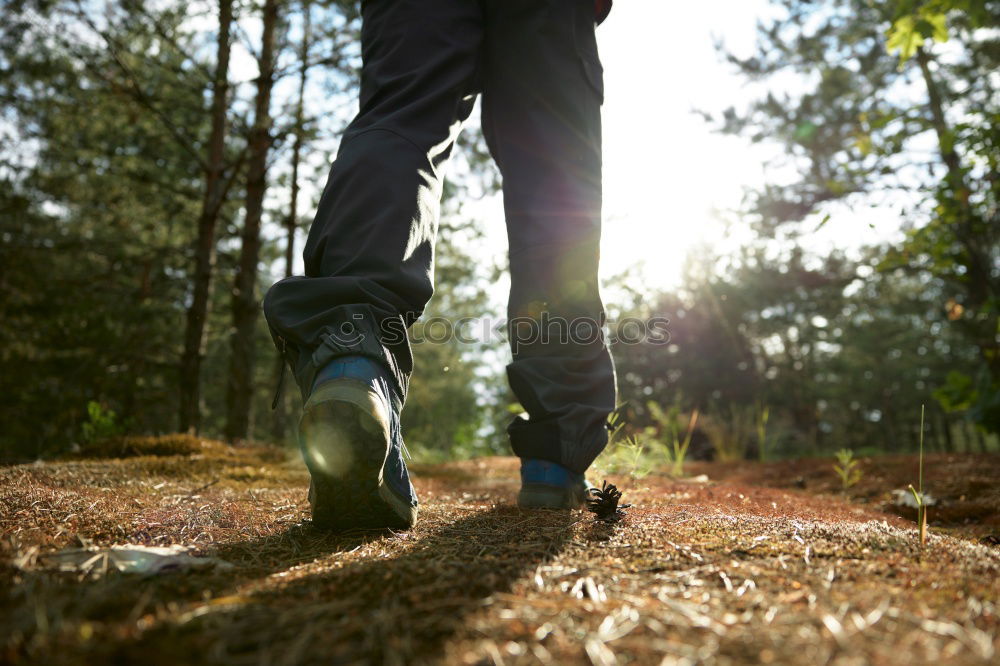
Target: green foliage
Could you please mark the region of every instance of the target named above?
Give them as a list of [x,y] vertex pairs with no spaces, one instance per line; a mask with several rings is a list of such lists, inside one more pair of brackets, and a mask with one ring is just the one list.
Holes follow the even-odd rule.
[[[776,253],[768,243],[750,244],[733,257],[708,256],[689,266],[678,289],[617,316],[668,317],[670,342],[614,346],[621,400],[629,402],[632,433],[657,424],[643,406],[650,401],[660,405],[677,404],[684,413],[705,404],[687,458],[739,460],[750,457],[768,459],[799,455],[830,455],[846,446],[858,451],[875,443],[883,451],[908,452],[917,432],[904,406],[925,401],[929,392],[945,383],[949,373],[977,374],[982,366],[977,352],[940,306],[951,293],[946,281],[899,269],[877,271],[886,247],[868,248],[855,260],[833,252],[824,257],[793,248]],[[966,416],[930,409],[928,435],[939,448],[951,450],[965,441],[951,435],[952,427]]]
[[835,456],[838,462],[833,465],[833,469],[840,479],[842,484],[842,489],[846,490],[859,482],[863,476],[862,471],[858,468],[859,462],[854,457],[854,452],[847,448],[836,451]]
[[933,395],[944,408],[949,411],[962,411],[971,408],[977,397],[973,380],[969,375],[956,371],[952,371],[945,377],[945,382],[934,391]]
[[679,401],[675,401],[665,408],[653,401],[644,403],[645,414],[650,420],[650,424],[643,427],[627,422],[624,415],[626,410],[623,405],[608,418],[609,442],[605,450],[595,463],[595,469],[598,474],[621,474],[640,479],[659,469],[666,467],[667,473],[678,478],[684,476],[684,465],[698,421],[698,411],[694,410],[685,421],[682,414]]
[[[684,473],[683,467],[698,420],[698,409],[693,410],[688,421],[683,437],[681,436],[682,426],[681,410],[679,402],[675,402],[666,410],[653,401],[647,401],[646,407],[651,419],[655,425],[646,428],[645,432],[648,439],[661,442],[670,464],[670,473],[676,477],[682,477]],[[661,441],[665,436],[666,442]]]
[[1000,386],[985,367],[980,367],[973,376],[956,370],[949,373],[944,384],[940,386],[933,392],[933,396],[946,412],[964,412],[970,420],[981,425],[985,431],[986,425],[1000,423]]
[[718,406],[714,411],[709,409],[701,420],[703,428],[706,432],[713,446],[716,458],[724,462],[733,462],[746,459],[748,444],[751,440],[753,427],[754,413],[754,406],[745,404],[730,404],[724,407]]
[[645,477],[668,461],[665,450],[660,447],[657,442],[644,439],[636,435],[623,435],[609,444],[605,454],[595,464],[595,469],[602,470],[601,474],[614,474],[627,475],[634,479],[641,479]]
[[642,479],[668,460],[665,449],[654,439],[649,439],[640,435],[626,432],[626,425],[621,408],[610,415],[608,422],[609,435],[607,447],[595,462],[593,468],[598,475],[618,474],[627,475],[635,479]]
[[[209,94],[213,69],[211,22],[191,19],[204,8],[172,2],[155,4],[111,1],[96,18],[89,7],[67,0],[29,4],[0,0],[5,15],[0,30],[0,99],[6,119],[0,130],[0,285],[6,294],[0,307],[1,388],[8,397],[0,407],[0,418],[7,426],[0,436],[0,459],[18,460],[56,454],[78,436],[89,418],[82,406],[95,399],[119,415],[116,422],[138,433],[165,432],[176,427],[178,367],[192,282],[192,249],[204,192],[205,148],[210,129]],[[404,419],[418,446],[483,453],[496,451],[498,438],[486,422],[486,405],[497,397],[495,372],[483,365],[481,347],[423,344],[415,351],[418,367]],[[253,89],[232,73],[224,176],[230,185],[222,204],[202,374],[202,432],[215,435],[223,429],[228,368],[231,287],[239,246],[248,105]],[[321,118],[306,109],[305,128],[293,127],[293,107],[277,88],[271,160],[265,225],[284,220],[290,134],[297,129],[320,146],[337,137],[348,117],[329,113],[328,93],[356,96],[357,3],[314,3],[312,28],[318,45],[309,80],[325,91]],[[452,229],[466,222],[458,218],[443,222],[436,295],[428,315],[486,314],[485,278],[458,248],[476,240],[468,233],[456,239]],[[271,419],[269,404],[274,388],[275,353],[263,324],[253,340],[257,356],[253,413],[258,439]],[[260,292],[274,280],[270,268],[283,254],[283,237],[277,244],[266,239],[261,251]],[[282,74],[299,72],[294,43],[282,41]],[[321,181],[329,167],[320,160],[307,160],[299,179]],[[301,24],[300,5],[288,5],[282,29]],[[236,19],[256,20],[256,12]],[[284,420],[289,433],[295,420]]]
[[[723,113],[723,130],[778,145],[793,176],[755,192],[737,224],[750,220],[760,236],[729,256],[695,253],[678,288],[660,293],[619,283],[614,317],[669,318],[670,342],[615,346],[621,397],[630,407],[628,428],[618,433],[603,459],[621,473],[642,477],[664,463],[679,475],[686,460],[828,453],[839,447],[909,450],[915,426],[900,406],[937,398],[928,415],[929,446],[954,450],[983,450],[997,441],[965,427],[969,420],[990,431],[1000,430],[1000,354],[996,346],[1000,284],[1000,114],[991,76],[999,68],[996,3],[985,0],[819,0],[775,0],[777,20],[761,26],[761,48],[751,58],[729,58],[747,78],[767,84],[806,74],[786,91],[775,85],[747,108]],[[0,99],[6,119],[0,130],[0,327],[2,459],[26,459],[55,452],[82,432],[111,428],[161,433],[174,427],[183,315],[191,296],[191,248],[203,194],[203,151],[209,129],[210,33],[191,17],[201,9],[177,3],[107,2],[97,23],[78,2],[0,2]],[[403,420],[409,443],[423,455],[440,457],[509,452],[504,431],[513,399],[500,376],[498,344],[451,342],[415,344],[416,370]],[[485,240],[452,195],[478,195],[498,186],[480,137],[466,134],[458,172],[482,177],[447,183],[434,298],[424,318],[489,315],[497,267],[476,265],[464,250]],[[249,86],[233,79],[225,173],[234,182],[221,208],[216,270],[203,367],[202,422],[205,433],[221,432],[228,365],[229,303],[239,230]],[[798,238],[842,223],[844,210],[885,199],[900,201],[905,237],[893,246],[865,248],[858,257],[834,251],[820,257],[801,249]],[[357,81],[357,4],[314,4],[317,54],[309,74],[333,92],[353,98]],[[289,100],[276,99],[267,224],[283,219],[289,136],[301,132],[318,146],[331,146],[347,117],[306,112],[303,127],[292,125]],[[255,420],[268,420],[275,354],[262,326],[256,333]],[[283,240],[262,247],[262,290],[283,250]],[[301,22],[298,5],[286,6],[290,35]],[[282,72],[298,72],[297,55],[285,50]],[[935,41],[947,37],[949,57],[935,58]],[[707,405],[696,425],[680,417]],[[934,136],[937,152],[926,160],[927,138]],[[102,406],[96,418],[82,408],[94,401]]]
[[[16,131],[0,152],[5,168],[0,171],[0,260],[5,297],[0,308],[0,341],[5,349],[0,385],[7,398],[0,407],[0,420],[12,426],[1,435],[5,457],[39,456],[73,441],[88,417],[81,407],[93,399],[114,407],[121,420],[141,430],[163,429],[172,419],[174,393],[172,385],[180,319],[187,286],[187,255],[200,199],[200,175],[186,146],[174,134],[177,125],[195,135],[206,129],[207,115],[199,71],[180,67],[181,55],[140,22],[122,24],[114,37],[130,45],[130,51],[111,53],[102,41],[70,39],[80,26],[69,5],[54,3],[41,8],[51,14],[24,24],[25,34],[0,39],[0,98]],[[160,28],[182,44],[188,39],[181,26],[185,16],[174,13],[161,16]],[[141,101],[129,94],[132,77],[144,81],[150,96]],[[170,125],[148,109],[170,99]]]
[[123,433],[123,427],[118,421],[115,412],[98,402],[90,401],[87,405],[88,420],[81,425],[81,436],[83,443],[87,444],[119,436]]
[[[929,284],[938,294],[934,321],[947,312],[947,324],[956,334],[949,346],[961,366],[952,370],[975,380],[960,393],[955,378],[938,394],[945,409],[961,409],[989,432],[1000,432],[1000,348],[997,336],[1000,307],[1000,179],[995,178],[1000,147],[1000,109],[992,81],[1000,63],[994,34],[1000,23],[995,0],[826,0],[808,3],[773,0],[783,11],[760,26],[758,51],[747,59],[729,55],[729,59],[749,81],[776,84],[744,110],[728,109],[723,115],[723,131],[782,146],[786,167],[798,176],[766,185],[750,197],[746,212],[763,239],[786,237],[836,221],[836,214],[888,199],[901,202],[900,222],[906,233],[904,242],[883,249],[873,263],[879,271]],[[966,368],[970,350],[976,352],[986,377]],[[933,44],[948,39],[948,58],[936,57]],[[943,375],[926,384],[929,391],[942,386]],[[935,152],[926,160],[927,138],[935,141]]]
[[938,42],[945,42],[948,38],[948,32],[946,24],[946,15],[941,6],[947,3],[935,2],[925,4],[913,13],[904,14],[895,20],[887,32],[887,48],[890,53],[899,53],[901,67],[910,59],[928,38]]
[[949,14],[960,14],[971,27],[985,27],[997,19],[990,13],[995,11],[995,4],[987,0],[894,0],[888,4],[894,8],[890,27],[886,30],[887,48],[890,53],[899,52],[901,68],[927,40],[932,39],[937,42],[946,42],[949,38],[948,20]]

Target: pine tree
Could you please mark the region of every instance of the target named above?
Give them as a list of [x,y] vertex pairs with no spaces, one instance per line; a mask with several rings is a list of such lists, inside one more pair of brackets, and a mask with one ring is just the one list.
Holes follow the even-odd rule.
[[227,191],[235,176],[225,177],[226,165],[225,148],[229,94],[229,64],[231,45],[230,33],[233,20],[232,0],[219,0],[219,11],[216,61],[212,89],[211,126],[204,169],[205,185],[195,245],[195,264],[191,305],[187,308],[184,347],[180,366],[179,395],[179,431],[198,431],[200,416],[200,399],[201,367],[204,354],[207,315],[210,305],[211,284],[216,260],[216,225]]
[[[795,174],[791,182],[770,184],[752,196],[748,211],[762,235],[772,236],[778,228],[793,225],[801,231],[838,222],[842,209],[887,201],[903,201],[906,242],[886,254],[882,268],[900,267],[944,281],[952,296],[939,304],[968,343],[978,348],[983,368],[974,378],[958,372],[936,393],[944,406],[965,410],[985,428],[1000,431],[1000,348],[997,335],[1000,310],[1000,179],[996,178],[1000,143],[1000,106],[991,75],[1000,65],[995,28],[1000,24],[1000,3],[987,0],[901,0],[874,2],[867,0],[774,0],[784,15],[760,27],[757,52],[749,58],[728,57],[742,75],[753,82],[797,81],[784,92],[775,87],[745,109],[732,108],[723,113],[724,131],[782,145],[785,151],[784,169]],[[935,154],[927,161],[924,148],[929,137],[936,145]],[[948,40],[947,56],[931,42]]]
[[276,34],[279,27],[280,0],[265,0],[262,15],[262,38],[254,107],[254,118],[248,141],[248,164],[245,211],[239,261],[233,285],[232,302],[232,330],[230,340],[230,369],[227,388],[227,414],[225,434],[230,441],[251,439],[252,410],[254,389],[255,333],[259,315],[259,307],[257,283],[261,244],[261,232],[264,198],[267,188],[267,163],[272,144],[271,96],[275,80],[276,48]]

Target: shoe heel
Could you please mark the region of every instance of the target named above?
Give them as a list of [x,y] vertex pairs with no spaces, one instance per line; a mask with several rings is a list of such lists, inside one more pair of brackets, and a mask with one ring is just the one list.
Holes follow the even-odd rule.
[[517,503],[520,508],[531,509],[543,508],[552,509],[575,509],[583,505],[581,499],[575,491],[571,489],[540,485],[528,485],[522,487],[518,495]]
[[380,399],[361,383],[350,380],[335,380],[320,386],[306,404],[299,427],[300,448],[312,478],[310,497],[314,524],[320,528],[341,531],[352,529],[410,528],[416,520],[416,507],[411,507],[394,496],[383,480],[383,469],[390,447],[389,421]]

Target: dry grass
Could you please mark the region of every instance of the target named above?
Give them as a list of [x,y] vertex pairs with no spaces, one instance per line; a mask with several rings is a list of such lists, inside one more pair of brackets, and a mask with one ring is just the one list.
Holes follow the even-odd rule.
[[[654,475],[637,482],[613,478],[634,506],[623,521],[609,525],[584,512],[521,512],[511,505],[516,475],[515,460],[501,458],[418,468],[416,482],[423,504],[420,524],[410,533],[325,534],[308,527],[303,467],[270,449],[230,449],[213,443],[190,454],[0,467],[0,575],[4,589],[0,613],[0,663],[127,663],[161,664],[428,663],[775,663],[974,664],[995,662],[1000,643],[996,603],[1000,592],[1000,549],[933,532],[921,556],[911,521],[841,499],[738,483],[682,484]],[[190,544],[236,565],[230,570],[178,573],[143,579],[116,573],[95,581],[31,568],[31,555],[82,543]],[[11,566],[14,558],[30,563],[25,571]]]

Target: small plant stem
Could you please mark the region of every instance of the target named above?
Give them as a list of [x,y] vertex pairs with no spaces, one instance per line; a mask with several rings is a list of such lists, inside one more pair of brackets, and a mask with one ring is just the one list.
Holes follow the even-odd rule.
[[921,406],[921,415],[919,441],[919,477],[918,481],[919,487],[919,491],[923,497],[923,449],[924,429],[925,407],[923,403]]
[[919,441],[919,463],[918,480],[920,499],[918,506],[919,536],[921,548],[925,545],[926,539],[926,528],[927,524],[926,517],[926,506],[924,502],[923,483],[923,450],[925,407],[923,403],[921,406],[921,415]]

